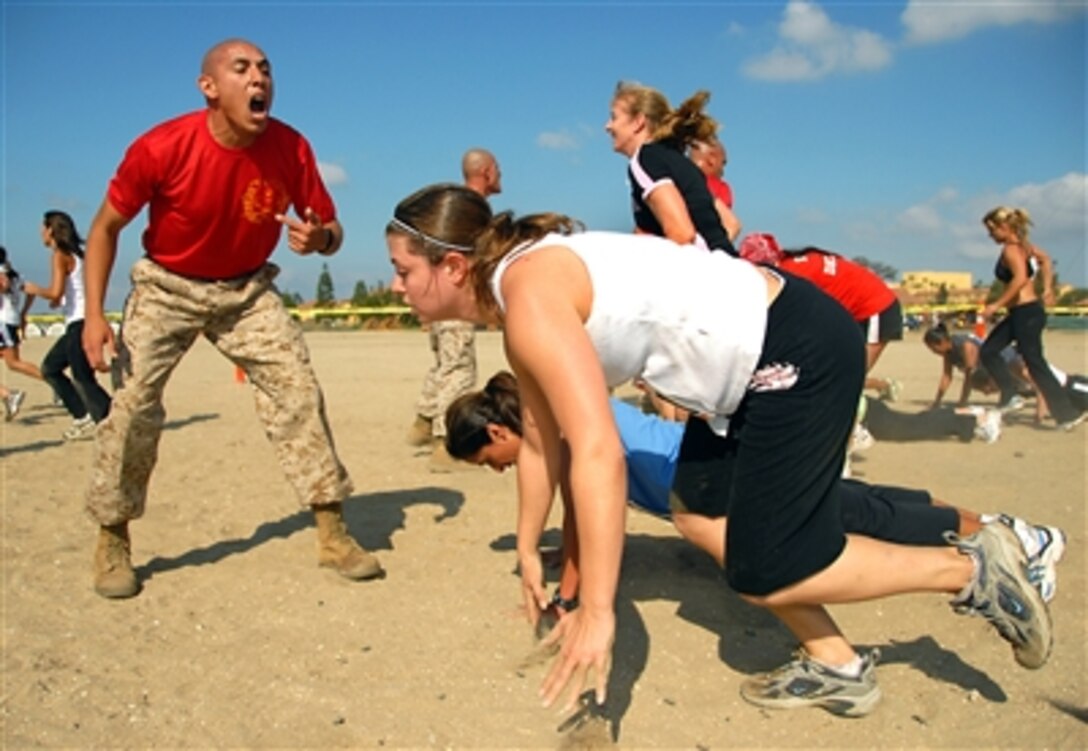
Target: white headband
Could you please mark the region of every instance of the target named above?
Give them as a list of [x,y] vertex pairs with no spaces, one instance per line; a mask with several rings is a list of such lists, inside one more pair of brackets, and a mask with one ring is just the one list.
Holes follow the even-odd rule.
[[391,224],[404,231],[421,239],[425,242],[439,247],[464,253],[472,253],[475,249],[474,247],[455,244],[443,241],[426,234],[396,217],[393,217],[390,221]]

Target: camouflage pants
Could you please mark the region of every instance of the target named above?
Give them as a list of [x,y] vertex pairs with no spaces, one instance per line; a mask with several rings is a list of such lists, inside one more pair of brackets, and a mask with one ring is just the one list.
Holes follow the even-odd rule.
[[432,421],[432,433],[437,439],[446,436],[445,417],[446,409],[456,398],[474,388],[476,379],[475,325],[465,321],[442,321],[431,324],[429,331],[430,346],[435,356],[435,363],[427,373],[417,407],[418,414]]
[[177,364],[201,334],[225,356],[245,371],[254,390],[257,413],[282,467],[304,506],[342,501],[353,491],[348,474],[336,455],[319,387],[300,328],[287,314],[273,280],[280,270],[270,263],[250,276],[226,281],[198,281],[176,275],[143,258],[132,268],[132,290],[125,304],[119,355],[123,384],[115,394],[110,415],[98,426],[91,483],[86,496],[86,509],[99,524],[109,525],[140,517],[144,512],[149,477],[155,464],[165,415],[162,399],[164,387]]

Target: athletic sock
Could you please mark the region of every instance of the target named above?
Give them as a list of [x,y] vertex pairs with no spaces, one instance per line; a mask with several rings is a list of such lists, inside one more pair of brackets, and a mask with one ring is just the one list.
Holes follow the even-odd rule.
[[860,656],[856,654],[849,662],[844,665],[831,665],[825,662],[813,659],[813,661],[841,676],[855,679],[860,677],[863,666],[863,662]]
[[952,601],[953,606],[958,605],[968,600],[978,581],[980,565],[979,558],[975,552],[966,552],[972,563],[972,572],[968,581],[961,591],[955,595]]

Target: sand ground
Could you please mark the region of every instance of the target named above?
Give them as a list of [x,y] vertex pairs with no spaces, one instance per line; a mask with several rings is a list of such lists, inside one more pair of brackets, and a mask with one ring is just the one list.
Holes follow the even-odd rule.
[[[357,486],[345,509],[352,533],[379,555],[389,575],[383,581],[351,583],[317,566],[311,516],[300,509],[258,427],[247,386],[234,383],[231,366],[203,342],[180,365],[167,390],[168,423],[145,517],[133,523],[134,559],[145,590],[132,601],[106,601],[92,592],[89,567],[95,529],[81,508],[93,446],[59,440],[69,418],[51,404],[46,387],[6,373],[6,383],[30,391],[23,414],[2,429],[3,681],[0,716],[4,748],[557,748],[606,747],[611,741],[601,719],[570,729],[535,697],[544,669],[529,658],[533,639],[519,615],[514,549],[515,477],[477,469],[449,474],[430,473],[427,454],[402,442],[430,355],[423,332],[317,332],[308,336],[340,453]],[[772,617],[743,603],[727,589],[715,567],[662,521],[632,513],[618,604],[618,636],[607,712],[620,748],[1088,748],[1088,683],[1086,679],[1086,425],[1073,434],[1034,427],[1026,414],[1013,418],[996,445],[949,441],[908,444],[876,443],[853,467],[862,480],[927,487],[938,496],[977,510],[1002,510],[1066,528],[1070,543],[1052,610],[1057,642],[1050,664],[1035,672],[1017,667],[1007,646],[982,619],[954,616],[943,595],[921,594],[832,609],[856,644],[880,647],[883,703],[869,718],[844,721],[817,710],[772,713],[745,704],[737,690],[745,675],[783,663],[794,645]],[[933,394],[941,365],[911,333],[888,349],[876,371],[904,381],[903,409],[920,409]],[[1056,364],[1085,373],[1085,333],[1051,332],[1047,352]],[[482,377],[503,364],[499,334],[483,333],[477,340]],[[39,360],[49,342],[37,338],[24,348],[26,358]]]

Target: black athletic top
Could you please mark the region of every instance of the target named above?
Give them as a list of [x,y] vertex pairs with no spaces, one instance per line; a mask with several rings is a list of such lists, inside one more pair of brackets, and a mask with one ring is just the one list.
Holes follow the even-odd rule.
[[[1004,262],[1004,258],[1002,255],[995,264],[994,273],[995,277],[1000,281],[1004,283],[1008,283],[1012,281],[1013,277],[1012,271]],[[1037,259],[1034,257],[1029,257],[1027,265],[1027,274],[1029,279],[1033,277],[1037,269]]]
[[695,242],[712,250],[722,250],[734,256],[738,254],[721,222],[703,172],[682,153],[670,145],[656,141],[642,145],[629,161],[628,171],[635,225],[640,231],[664,237],[664,230],[645,200],[654,187],[664,182],[672,182],[680,192],[699,238]]

